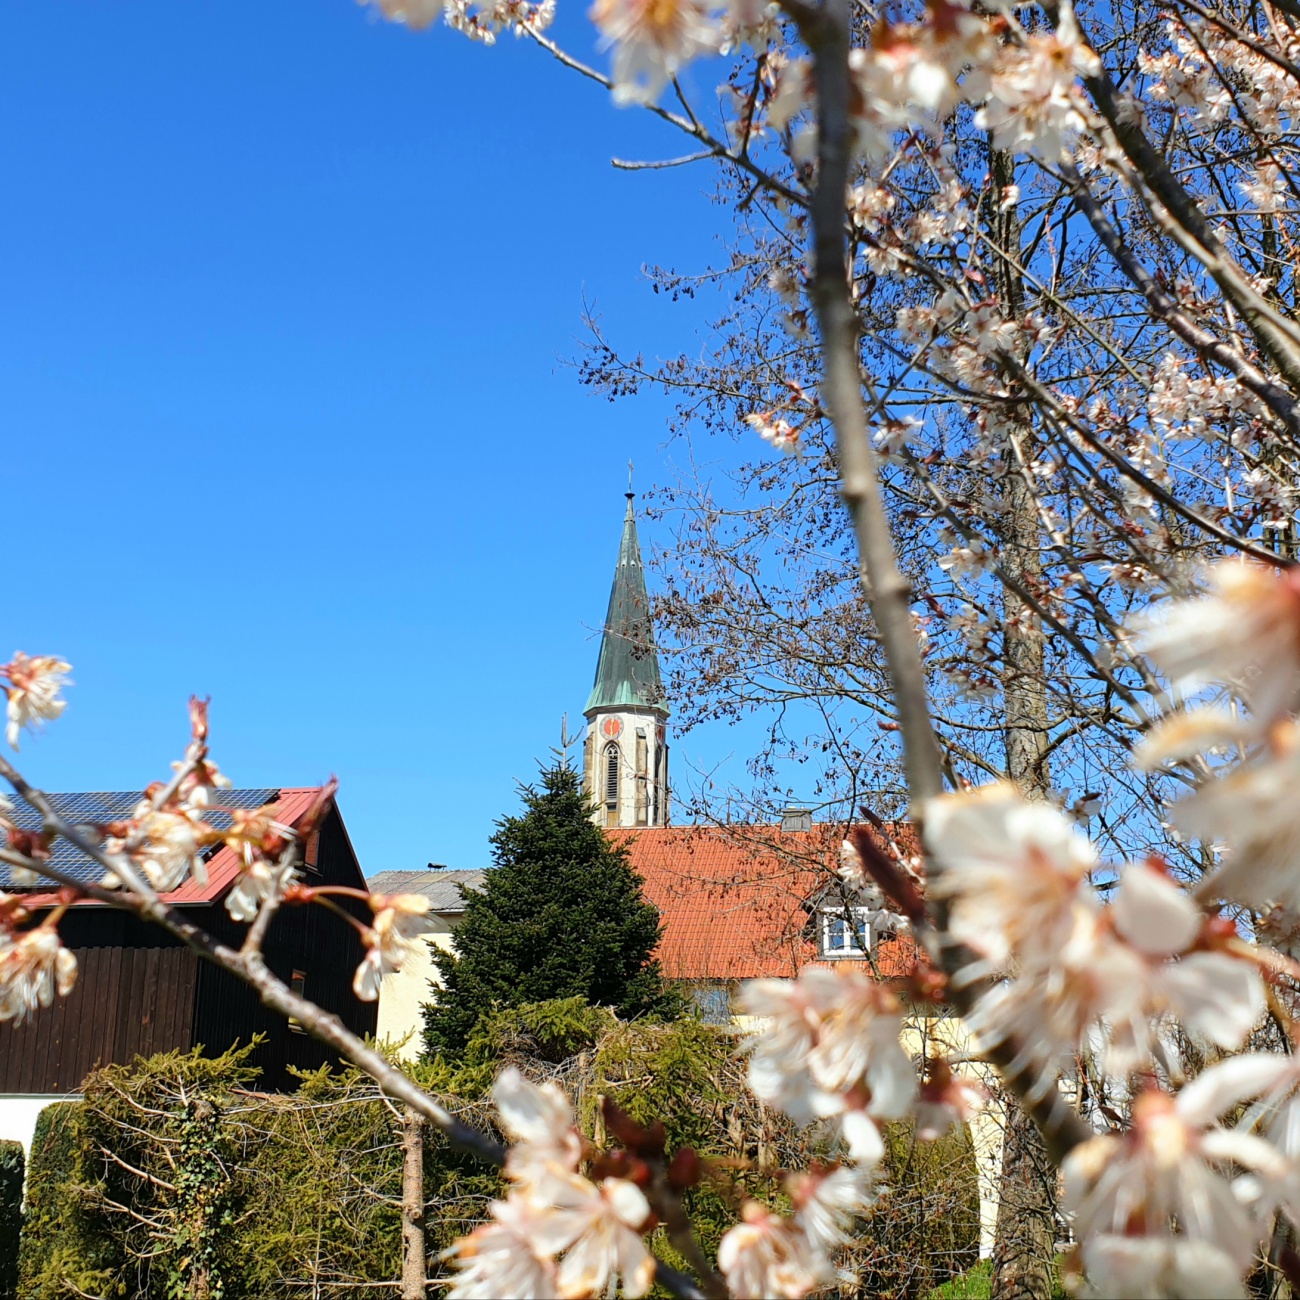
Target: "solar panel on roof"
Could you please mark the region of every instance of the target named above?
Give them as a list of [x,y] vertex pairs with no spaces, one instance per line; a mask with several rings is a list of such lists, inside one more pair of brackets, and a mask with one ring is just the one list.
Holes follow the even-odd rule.
[[[49,798],[56,812],[66,820],[76,825],[97,825],[129,818],[143,796],[138,792],[83,792],[51,793]],[[212,805],[206,819],[219,830],[229,826],[232,818],[222,809],[254,809],[274,800],[280,794],[277,788],[212,790]],[[59,838],[53,847],[50,860],[52,865],[76,880],[97,881],[103,873],[100,865],[65,840]],[[20,829],[39,830],[43,821],[39,812],[24,800],[12,797],[13,811],[7,815]],[[10,867],[0,863],[0,888],[15,890],[26,888],[49,889],[49,881],[40,881],[34,886],[14,885]]]

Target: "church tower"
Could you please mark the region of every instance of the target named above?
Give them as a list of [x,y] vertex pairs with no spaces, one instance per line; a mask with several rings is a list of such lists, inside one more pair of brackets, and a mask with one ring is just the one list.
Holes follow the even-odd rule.
[[666,742],[667,709],[659,669],[633,505],[634,494],[628,493],[621,543],[602,638],[593,688],[584,710],[588,725],[584,749],[584,786],[598,806],[594,817],[599,825],[610,827],[656,827],[666,825],[669,818],[668,749]]

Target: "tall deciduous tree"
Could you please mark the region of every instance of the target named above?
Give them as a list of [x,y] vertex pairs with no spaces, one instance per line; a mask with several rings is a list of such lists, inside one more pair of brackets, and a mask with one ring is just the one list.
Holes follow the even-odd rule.
[[593,822],[577,773],[562,761],[543,770],[539,785],[523,788],[524,813],[503,818],[492,841],[495,869],[487,874],[482,891],[467,891],[467,909],[456,939],[456,952],[435,955],[443,983],[425,1014],[425,1041],[430,1052],[459,1052],[481,1014],[497,1006],[513,1006],[572,996],[615,1009],[625,1018],[649,1012],[668,1013],[679,1006],[652,954],[662,932],[657,911],[641,894],[641,879],[629,864],[626,847],[613,845]]

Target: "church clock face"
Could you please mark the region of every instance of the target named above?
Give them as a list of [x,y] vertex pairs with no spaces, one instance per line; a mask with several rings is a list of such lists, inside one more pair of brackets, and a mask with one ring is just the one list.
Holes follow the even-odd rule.
[[623,725],[620,719],[611,717],[604,720],[601,725],[601,734],[607,739],[617,739],[621,733]]

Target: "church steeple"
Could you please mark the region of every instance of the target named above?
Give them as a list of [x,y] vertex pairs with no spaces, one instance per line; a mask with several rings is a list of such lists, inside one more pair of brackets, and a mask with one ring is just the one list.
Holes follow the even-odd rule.
[[614,576],[592,691],[583,710],[589,724],[584,756],[587,793],[599,804],[595,819],[604,826],[657,826],[667,824],[668,808],[666,724],[668,712],[660,673],[633,505],[634,495],[629,491],[617,564]]
[[667,716],[652,625],[635,517],[632,493],[628,493],[622,537],[605,623],[593,687],[583,712],[589,717],[596,710],[624,708],[651,708]]

